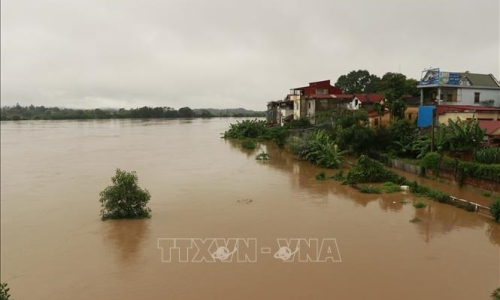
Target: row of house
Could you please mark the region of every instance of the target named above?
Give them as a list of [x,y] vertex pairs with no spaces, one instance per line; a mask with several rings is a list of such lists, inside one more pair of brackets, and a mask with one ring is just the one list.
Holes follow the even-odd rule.
[[[407,100],[407,108],[405,112],[405,117],[413,122],[417,119],[420,106],[435,106],[435,124],[447,123],[447,119],[460,117],[462,119],[478,119],[481,126],[487,129],[487,134],[500,135],[500,82],[491,74],[481,74],[466,72],[446,72],[436,68],[432,68],[423,71],[418,87],[420,91],[420,97],[413,97],[409,95],[402,96]],[[268,102],[267,109],[267,120],[269,124],[283,125],[288,121],[306,118],[314,125],[317,120],[317,116],[324,112],[329,112],[339,107],[344,107],[350,110],[356,110],[363,108],[368,111],[370,125],[374,126],[390,124],[390,114],[387,109],[380,115],[374,108],[375,103],[383,104],[387,101],[382,94],[346,94],[339,88],[331,85],[330,80],[312,82],[307,86],[289,89],[291,91],[281,100]]]
[[[381,115],[375,111],[374,106],[375,103],[383,104],[386,100],[382,94],[377,94],[373,93],[365,94],[358,93],[352,94],[344,94],[340,88],[331,85],[330,79],[325,81],[311,82],[308,86],[296,88],[292,88],[283,100],[273,101],[268,102],[267,109],[268,123],[283,125],[287,122],[303,118],[307,118],[312,124],[316,124],[317,116],[323,113],[330,112],[339,107],[343,107],[350,110],[357,110],[362,107],[368,111],[370,124],[375,126],[379,125],[387,125],[390,121],[388,108]],[[419,98],[405,95],[407,103],[415,103],[418,107]],[[407,113],[407,117],[411,120],[416,117],[416,110],[408,109]]]

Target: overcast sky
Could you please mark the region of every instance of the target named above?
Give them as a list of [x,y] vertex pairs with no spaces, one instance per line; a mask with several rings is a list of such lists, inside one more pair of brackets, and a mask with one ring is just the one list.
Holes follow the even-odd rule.
[[380,76],[387,72],[400,72],[412,78],[420,78],[422,69],[430,66],[449,71],[465,71],[494,74],[500,80],[499,40],[500,13],[499,0],[423,0],[417,1],[393,0],[285,0],[165,0],[161,1],[95,0],[1,0],[1,105],[38,105],[82,108],[160,106],[202,108],[242,108],[264,110],[267,101],[283,98],[290,88],[307,85],[311,81],[331,79],[333,85],[339,76],[352,70],[365,69]]

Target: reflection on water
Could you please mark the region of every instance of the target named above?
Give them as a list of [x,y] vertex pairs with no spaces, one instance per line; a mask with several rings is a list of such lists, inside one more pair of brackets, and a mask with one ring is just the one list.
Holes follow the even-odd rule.
[[147,238],[149,233],[149,220],[109,220],[102,223],[103,235],[106,241],[109,245],[113,253],[115,253],[118,260],[122,263],[128,263],[137,261],[144,242]]

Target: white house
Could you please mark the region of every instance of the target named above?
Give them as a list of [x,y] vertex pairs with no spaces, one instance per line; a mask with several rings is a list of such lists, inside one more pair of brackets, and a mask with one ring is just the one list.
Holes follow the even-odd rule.
[[496,78],[491,74],[481,74],[466,72],[445,72],[436,68],[424,70],[422,78],[418,86],[421,92],[421,104],[465,105],[476,105],[500,107],[500,84]]

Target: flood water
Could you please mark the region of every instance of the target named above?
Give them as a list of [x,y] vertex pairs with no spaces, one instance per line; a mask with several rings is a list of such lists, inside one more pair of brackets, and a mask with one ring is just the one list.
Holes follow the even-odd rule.
[[[413,195],[400,193],[375,195],[362,194],[333,180],[317,181],[315,176],[321,168],[294,159],[290,154],[271,145],[260,146],[272,156],[268,163],[254,160],[259,151],[242,150],[237,143],[221,139],[220,135],[234,119],[212,119],[208,120],[146,120],[1,122],[1,280],[8,282],[14,299],[255,299],[488,299],[491,292],[500,285],[500,226],[483,216],[427,200],[428,207],[418,210],[401,200],[414,201]],[[150,220],[100,221],[99,192],[111,183],[110,179],[118,167],[124,170],[137,172],[140,186],[149,190],[152,196],[149,206],[154,214]],[[254,239],[256,247],[255,262],[221,261],[212,262],[191,260],[187,263],[175,259],[175,250],[170,262],[165,261],[165,242],[175,238]],[[335,239],[340,261],[302,262],[297,259],[287,263],[273,256],[281,247],[277,239]],[[421,222],[408,222],[416,216]],[[290,250],[298,250],[290,243]]]

